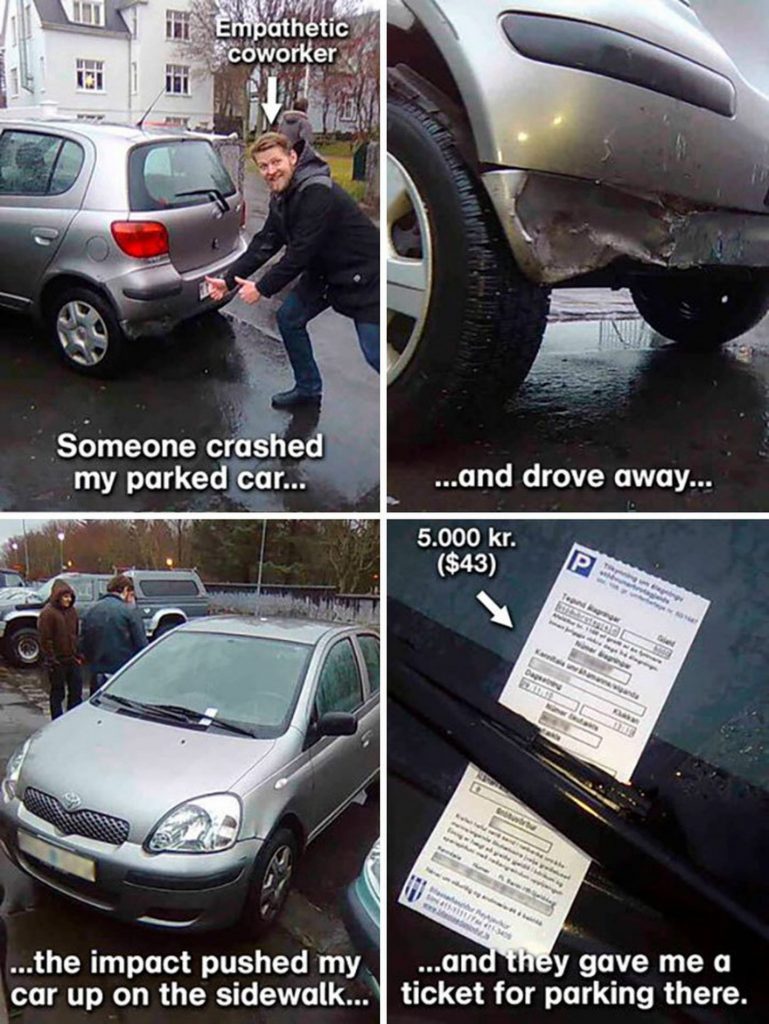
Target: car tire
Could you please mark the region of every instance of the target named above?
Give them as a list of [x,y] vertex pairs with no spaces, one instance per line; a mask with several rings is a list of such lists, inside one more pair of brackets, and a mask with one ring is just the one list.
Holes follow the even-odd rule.
[[691,351],[711,351],[746,332],[758,323],[769,310],[769,281],[766,277],[754,278],[731,278],[708,274],[678,278],[650,277],[637,280],[631,287],[631,294],[640,315],[654,331]]
[[[401,446],[432,437],[458,415],[498,408],[525,379],[542,341],[549,304],[549,290],[532,283],[519,271],[484,188],[468,168],[448,127],[441,123],[440,115],[395,92],[388,97],[388,198],[387,233],[388,255],[388,415],[390,440]],[[422,264],[423,293],[392,285],[400,274],[415,274],[414,260]],[[412,296],[423,295],[418,311]]]
[[183,624],[183,620],[175,620],[171,621],[162,621],[152,635],[152,640],[155,641],[172,630]]
[[94,377],[108,378],[117,374],[125,364],[128,345],[115,313],[107,299],[94,290],[86,287],[68,287],[56,291],[47,308],[47,321],[50,338],[64,364],[79,373]]
[[248,937],[254,939],[259,937],[275,923],[286,900],[298,857],[298,845],[294,832],[284,827],[275,831],[262,848],[256,860],[241,922],[241,931]]
[[38,631],[30,627],[24,627],[15,630],[5,638],[4,648],[7,660],[17,667],[30,667],[38,664],[41,658],[41,651]]

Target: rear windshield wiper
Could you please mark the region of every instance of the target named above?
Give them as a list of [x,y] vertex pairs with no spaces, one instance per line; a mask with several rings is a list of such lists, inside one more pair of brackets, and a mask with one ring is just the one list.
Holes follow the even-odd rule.
[[201,195],[205,195],[213,198],[223,213],[229,212],[230,206],[224,194],[218,189],[214,187],[195,189],[175,193],[173,198],[178,198]]

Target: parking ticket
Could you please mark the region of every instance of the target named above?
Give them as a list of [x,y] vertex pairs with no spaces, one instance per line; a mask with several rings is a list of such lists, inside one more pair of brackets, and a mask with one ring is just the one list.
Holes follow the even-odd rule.
[[710,601],[599,552],[574,544],[549,594],[500,697],[500,702],[539,726],[543,734],[578,757],[602,767],[623,782],[628,783],[707,610]]
[[590,858],[474,765],[469,765],[404,884],[398,902],[485,947],[505,954],[522,949],[535,954],[550,953],[590,864]]

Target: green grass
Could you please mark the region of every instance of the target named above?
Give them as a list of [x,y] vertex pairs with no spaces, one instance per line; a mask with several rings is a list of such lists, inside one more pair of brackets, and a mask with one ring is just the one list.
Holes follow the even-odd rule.
[[353,166],[352,147],[349,142],[341,141],[318,145],[317,150],[329,164],[333,179],[340,185],[358,202],[362,201],[365,195],[365,182],[352,180],[352,170]]

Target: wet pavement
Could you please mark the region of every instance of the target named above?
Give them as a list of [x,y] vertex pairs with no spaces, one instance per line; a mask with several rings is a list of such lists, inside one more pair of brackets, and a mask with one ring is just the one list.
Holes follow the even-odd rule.
[[[39,886],[18,870],[0,850],[0,883],[6,890],[3,912],[9,931],[9,980],[12,987],[59,987],[53,1008],[26,1007],[17,1019],[22,1024],[67,1024],[84,1019],[85,1009],[67,1006],[64,989],[101,989],[105,994],[104,1003],[86,1014],[96,1024],[131,1022],[138,1024],[167,1024],[189,1020],[191,1012],[200,1023],[226,1021],[235,1024],[262,1024],[276,1019],[290,1024],[310,1018],[326,1024],[349,1022],[372,1024],[379,1019],[378,1005],[359,979],[348,981],[335,975],[318,975],[316,954],[347,956],[355,955],[338,911],[345,887],[355,878],[379,830],[379,801],[369,799],[348,809],[307,851],[298,868],[294,888],[278,923],[257,946],[264,954],[294,958],[307,955],[310,973],[301,975],[272,973],[217,974],[201,981],[199,974],[139,973],[129,986],[149,989],[150,1005],[145,1008],[117,1007],[112,1001],[117,990],[130,984],[118,974],[95,976],[88,970],[91,951],[115,955],[172,956],[188,950],[194,970],[202,957],[210,954],[254,956],[255,945],[231,931],[188,936],[136,927],[116,922]],[[22,739],[46,723],[47,698],[41,674],[34,670],[13,669],[0,660],[0,770]],[[222,1008],[215,1005],[215,990],[222,988],[247,990],[256,980],[263,987],[318,989],[321,981],[338,983],[353,1005],[349,1008],[255,1009],[247,1006]],[[31,967],[34,954],[47,948],[62,956],[75,955],[83,966],[77,974],[51,972],[44,976],[15,971],[19,967]],[[199,1007],[161,1006],[158,986],[172,980],[186,989],[203,988],[207,1002]]]
[[[433,447],[410,451],[406,457],[391,453],[388,486],[391,511],[648,511],[689,512],[757,511],[769,508],[769,318],[738,340],[711,354],[688,353],[662,339],[634,315],[628,295],[592,291],[557,294],[543,345],[525,384],[499,417],[485,424],[469,424]],[[691,471],[680,491],[647,483],[653,478],[615,479],[618,470],[664,468]],[[523,473],[535,465],[570,472],[558,482],[566,486],[524,486]],[[603,470],[604,485],[591,488],[578,474],[589,469]],[[459,472],[483,468],[502,473],[490,481]]]
[[[5,427],[0,456],[0,509],[8,511],[290,511],[379,511],[379,379],[363,360],[352,321],[328,309],[309,325],[316,356],[325,382],[321,410],[276,411],[269,405],[272,393],[292,386],[292,376],[274,318],[281,296],[250,306],[235,298],[220,315],[214,313],[182,325],[170,336],[137,343],[136,360],[117,380],[101,381],[81,377],[61,366],[46,337],[26,318],[0,310],[0,401]],[[192,438],[198,442],[198,456],[179,462],[183,470],[213,471],[223,463],[228,469],[226,485],[203,491],[146,489],[126,496],[125,470],[173,469],[179,460],[100,460],[56,456],[56,437],[63,432],[75,432],[79,438]],[[306,440],[323,435],[323,457],[285,458],[210,458],[201,450],[209,439],[264,438],[274,433],[279,438]],[[109,497],[90,491],[73,492],[74,472],[99,469],[120,471],[116,485]],[[264,190],[252,174],[246,177],[250,236],[264,217]],[[265,475],[238,487],[238,474],[282,470],[279,480]]]

